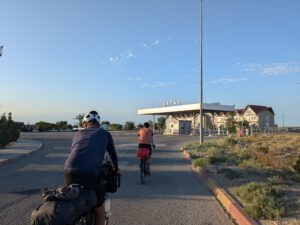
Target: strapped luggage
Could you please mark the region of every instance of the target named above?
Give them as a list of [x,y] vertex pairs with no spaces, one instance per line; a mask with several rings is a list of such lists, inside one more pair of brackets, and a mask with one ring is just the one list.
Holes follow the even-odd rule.
[[31,219],[31,225],[72,225],[79,218],[85,213],[89,210],[93,209],[97,204],[97,199],[95,191],[91,190],[80,190],[77,194],[78,188],[77,190],[71,187],[72,185],[64,188],[59,188],[55,190],[50,191],[46,189],[43,194],[43,197],[46,201],[38,207],[32,212]]

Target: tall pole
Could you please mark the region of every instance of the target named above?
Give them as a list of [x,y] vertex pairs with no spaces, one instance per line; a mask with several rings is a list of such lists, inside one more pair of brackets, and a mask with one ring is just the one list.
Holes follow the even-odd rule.
[[153,130],[153,134],[155,131],[155,114],[153,114],[153,128],[152,126]]
[[203,57],[202,52],[202,41],[203,37],[202,33],[203,25],[203,12],[202,8],[203,0],[200,0],[200,36],[200,116],[199,114],[200,124],[199,132],[200,136],[200,144],[204,143],[203,142],[203,69],[202,60]]

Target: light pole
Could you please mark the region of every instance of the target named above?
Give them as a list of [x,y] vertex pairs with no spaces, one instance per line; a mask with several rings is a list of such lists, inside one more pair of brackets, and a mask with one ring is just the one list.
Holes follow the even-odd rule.
[[203,0],[200,0],[200,113],[199,117],[200,121],[200,126],[199,130],[200,138],[200,144],[204,143],[203,142],[203,77],[202,73],[203,74],[202,55],[202,43],[203,35],[202,37],[203,19],[203,12],[202,8]]
[[0,58],[2,56],[3,46],[0,46]]

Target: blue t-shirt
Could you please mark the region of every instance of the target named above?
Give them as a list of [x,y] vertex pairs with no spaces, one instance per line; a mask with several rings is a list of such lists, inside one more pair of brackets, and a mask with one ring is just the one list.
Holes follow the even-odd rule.
[[76,172],[86,172],[98,175],[101,166],[103,161],[106,150],[108,152],[114,165],[117,170],[118,166],[118,162],[113,141],[111,134],[107,131],[101,128],[87,128],[77,132],[73,139],[71,152],[67,159],[65,163],[65,170]]

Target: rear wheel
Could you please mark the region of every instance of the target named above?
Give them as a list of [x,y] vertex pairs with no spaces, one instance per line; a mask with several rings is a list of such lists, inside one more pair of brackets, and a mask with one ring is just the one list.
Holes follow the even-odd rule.
[[92,210],[88,212],[77,221],[76,221],[75,225],[94,225],[94,220],[95,215],[93,210]]
[[145,171],[146,167],[145,169],[146,165],[146,160],[144,159],[140,159],[140,172],[141,184],[144,184],[145,182]]

